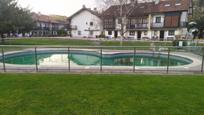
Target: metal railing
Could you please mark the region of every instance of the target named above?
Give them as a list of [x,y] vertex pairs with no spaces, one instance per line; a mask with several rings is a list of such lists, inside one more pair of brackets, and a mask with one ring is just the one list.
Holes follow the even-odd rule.
[[153,28],[160,28],[164,27],[164,23],[152,23],[151,26]]
[[[129,46],[125,47],[112,46],[114,47],[104,46],[95,47],[89,46],[33,46],[5,45],[0,45],[1,50],[0,59],[0,67],[2,68],[2,72],[9,72],[15,70],[15,69],[24,72],[24,69],[28,71],[27,66],[23,67],[23,66],[19,67],[14,65],[10,66],[11,65],[6,62],[8,55],[13,54],[19,53],[27,51],[31,51],[34,52],[34,57],[35,63],[36,64],[31,67],[35,67],[29,71],[44,72],[49,72],[50,69],[53,73],[56,70],[60,70],[64,72],[80,72],[84,70],[86,70],[83,72],[98,72],[111,72],[147,72],[166,73],[183,72],[204,73],[204,47],[198,47],[196,48],[202,49],[200,53],[198,53],[203,55],[197,55],[198,52],[191,52],[191,50],[187,50],[185,49],[190,49],[195,47],[167,47],[163,46],[153,47],[133,47]],[[45,50],[46,51],[52,51],[54,52],[59,50],[63,50],[64,53],[68,54],[68,56],[74,51],[87,51],[91,50],[98,53],[97,55],[98,55],[100,60],[100,64],[99,65],[95,65],[95,68],[92,68],[88,69],[84,66],[81,68],[74,69],[71,63],[71,59],[69,57],[66,68],[64,68],[52,67],[52,69],[46,68],[48,69],[42,69],[39,64],[38,61],[38,56],[42,53],[40,52]],[[132,54],[133,62],[134,63],[130,66],[122,66],[124,67],[110,66],[104,65],[103,60],[104,62],[103,57],[105,54],[105,52],[111,53],[117,52],[114,54],[126,54],[127,52]],[[145,53],[149,52],[154,58],[154,56],[160,58],[161,55],[164,54],[166,55],[166,68],[165,66],[153,67],[144,67],[136,66],[136,58],[137,54],[142,53],[140,52]],[[178,55],[180,56],[184,54],[186,54],[187,55],[182,57],[187,58],[188,58],[188,55],[193,56],[197,61],[197,65],[192,67],[186,67],[178,66],[181,68],[173,67],[170,64],[170,58],[172,58],[172,55]],[[16,50],[16,48],[20,48],[20,50]],[[8,50],[10,49],[15,49],[13,50]],[[194,59],[193,62],[194,64]]]
[[148,28],[148,24],[137,24],[133,25],[127,25],[127,29],[147,29]]

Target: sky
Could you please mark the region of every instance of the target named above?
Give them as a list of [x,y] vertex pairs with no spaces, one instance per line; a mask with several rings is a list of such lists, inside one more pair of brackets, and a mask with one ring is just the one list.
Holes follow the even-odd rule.
[[82,8],[83,5],[87,5],[85,6],[91,8],[97,7],[96,6],[95,0],[18,0],[18,4],[22,7],[27,7],[33,11],[38,13],[39,11],[42,14],[53,14],[57,15],[70,16],[77,11]]

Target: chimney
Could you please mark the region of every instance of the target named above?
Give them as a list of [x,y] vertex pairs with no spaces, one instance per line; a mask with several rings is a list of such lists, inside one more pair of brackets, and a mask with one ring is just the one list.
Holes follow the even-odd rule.
[[137,5],[138,4],[138,0],[135,0],[135,4]]
[[159,4],[160,0],[155,0],[155,4]]
[[86,6],[84,5],[81,7],[86,8]]
[[137,2],[137,0],[129,0],[129,1],[131,4]]
[[38,15],[41,15],[41,12],[38,12]]

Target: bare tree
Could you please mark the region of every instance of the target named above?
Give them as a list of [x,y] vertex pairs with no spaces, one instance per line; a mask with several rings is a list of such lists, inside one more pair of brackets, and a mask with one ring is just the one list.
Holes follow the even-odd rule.
[[126,28],[128,18],[134,9],[135,7],[135,3],[136,5],[138,1],[136,0],[117,0],[119,1],[120,13],[121,27],[120,31],[121,35],[120,45],[122,46],[123,44],[123,40],[125,37],[124,35],[127,31],[127,26]]
[[100,8],[104,10],[108,8],[113,5],[117,6],[117,11],[119,11],[119,14],[117,18],[118,19],[120,23],[119,22],[120,28],[121,40],[121,44],[122,46],[122,42],[125,37],[126,36],[124,36],[127,31],[126,27],[128,18],[130,14],[131,14],[135,7],[135,4],[139,1],[137,0],[96,0],[97,3]]
[[96,3],[100,9],[101,10],[105,10],[111,6],[114,5],[118,5],[119,4],[119,0],[95,0]]

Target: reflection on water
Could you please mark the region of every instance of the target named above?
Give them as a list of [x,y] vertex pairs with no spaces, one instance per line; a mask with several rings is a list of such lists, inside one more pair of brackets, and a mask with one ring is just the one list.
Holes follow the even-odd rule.
[[91,55],[77,54],[69,54],[71,55],[67,57],[70,59],[70,60],[78,65],[100,65],[100,58],[96,56]]
[[[101,59],[99,56],[95,55],[85,54],[81,54],[73,53],[68,56],[67,54],[63,54],[57,53],[59,54],[38,54],[37,59],[38,66],[39,65],[51,65],[49,66],[56,65],[67,65],[70,58],[71,64],[82,65],[100,65],[101,61]],[[103,65],[106,66],[133,66],[134,64],[134,59],[132,54],[119,54],[121,55],[117,55],[109,56],[111,55],[105,56],[103,56],[102,61]],[[136,55],[135,58],[135,65],[138,66],[166,66],[167,64],[167,56],[154,56],[140,55]],[[5,62],[10,64],[29,65],[34,65],[35,63],[35,57],[32,53],[28,55],[14,56],[6,57]],[[170,57],[170,65],[173,66],[184,65],[189,64],[189,62],[183,61],[180,58],[179,60],[172,57]]]
[[133,58],[129,57],[130,58],[125,58],[113,59],[114,64],[125,65],[130,65],[134,63],[134,62]]
[[67,65],[68,61],[67,54],[55,54],[51,55],[49,57],[43,58],[38,59],[38,64],[41,65]]

